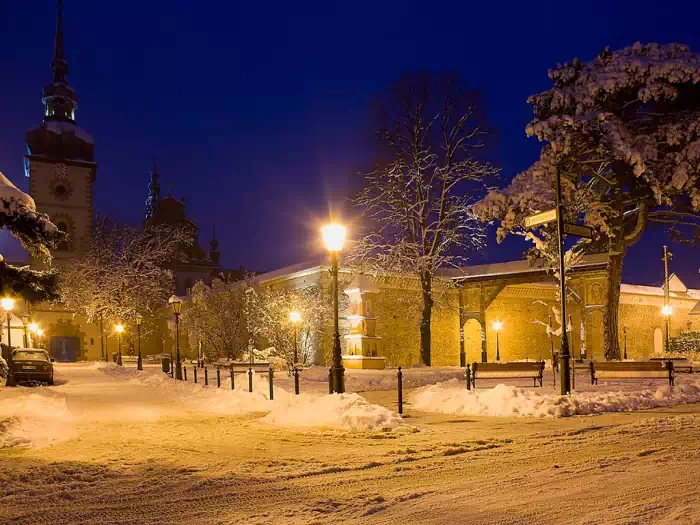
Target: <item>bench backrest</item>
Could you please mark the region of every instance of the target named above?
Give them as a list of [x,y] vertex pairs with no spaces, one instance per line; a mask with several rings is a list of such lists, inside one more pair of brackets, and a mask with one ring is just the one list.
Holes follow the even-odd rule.
[[594,362],[595,371],[633,372],[659,371],[663,371],[667,370],[667,362],[663,361],[637,361],[627,362],[623,361],[619,362],[613,361],[603,361],[599,362]]
[[475,362],[472,366],[473,372],[538,372],[544,368],[544,362],[516,362],[494,363],[479,363]]
[[265,373],[269,372],[270,363],[254,363],[251,367],[250,363],[240,362],[236,362],[228,364],[235,371],[243,371],[247,372],[250,367],[257,373]]

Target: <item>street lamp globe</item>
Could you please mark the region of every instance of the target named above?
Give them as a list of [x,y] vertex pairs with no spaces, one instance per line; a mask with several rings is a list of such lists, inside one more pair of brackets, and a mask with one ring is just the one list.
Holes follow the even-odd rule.
[[182,302],[180,298],[178,296],[174,295],[169,298],[169,301],[168,301],[171,306],[172,310],[175,315],[179,315],[181,311],[182,306]]
[[664,305],[662,309],[662,314],[667,317],[668,317],[671,315],[672,315],[673,310],[671,306],[669,305]]
[[301,315],[300,313],[296,311],[292,311],[289,315],[290,321],[295,324],[297,324],[301,319]]
[[117,324],[115,327],[115,331],[118,333],[122,333],[124,330],[124,326],[121,324]]
[[38,333],[39,329],[39,325],[37,323],[33,322],[29,324],[29,330],[33,333]]
[[138,314],[135,318],[135,322],[137,326],[141,326],[141,325],[143,321],[143,316],[140,314]]
[[13,298],[9,297],[5,297],[0,300],[0,304],[5,311],[9,312],[13,310],[15,304],[15,300]]
[[501,321],[495,321],[492,326],[495,331],[500,331],[503,327],[503,325]]
[[39,337],[42,337],[44,333],[43,329],[39,328],[37,328],[36,333]]
[[322,227],[322,234],[325,246],[329,252],[338,252],[342,251],[346,235],[346,229],[343,225],[333,222]]

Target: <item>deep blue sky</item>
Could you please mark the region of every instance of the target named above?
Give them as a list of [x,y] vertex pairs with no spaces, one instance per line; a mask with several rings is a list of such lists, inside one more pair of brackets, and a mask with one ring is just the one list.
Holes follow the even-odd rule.
[[[189,214],[199,225],[202,245],[207,245],[212,224],[216,223],[226,266],[266,270],[304,260],[317,248],[317,224],[348,195],[353,169],[366,161],[367,105],[369,98],[405,72],[413,70],[457,71],[485,94],[490,124],[498,129],[500,149],[495,159],[507,180],[538,157],[539,143],[525,137],[524,127],[532,114],[525,97],[548,88],[547,68],[572,58],[591,59],[606,45],[616,49],[637,41],[684,42],[700,52],[700,2],[641,1],[513,2],[196,2],[180,0],[165,2],[64,0],[66,54],[71,70],[68,77],[79,97],[78,123],[95,137],[99,166],[95,192],[95,211],[134,223],[141,220],[152,158],[157,158],[164,193],[171,183],[174,196],[185,195]],[[0,171],[26,190],[22,164],[24,131],[42,121],[41,88],[49,81],[55,22],[55,1],[0,2]],[[626,258],[625,282],[650,283],[662,279],[661,253],[664,236],[650,231]],[[697,249],[673,247],[676,259],[671,267],[690,285],[700,289]],[[498,261],[518,258],[523,246],[514,240],[499,247],[493,239],[483,260]]]

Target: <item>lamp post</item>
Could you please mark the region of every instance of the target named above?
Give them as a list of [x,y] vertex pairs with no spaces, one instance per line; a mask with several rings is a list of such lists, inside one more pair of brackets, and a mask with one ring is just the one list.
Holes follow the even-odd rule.
[[339,311],[338,286],[339,256],[344,244],[346,233],[346,228],[340,224],[333,222],[322,228],[322,234],[325,245],[330,254],[331,260],[331,271],[333,286],[332,286],[334,317],[333,352],[333,364],[331,373],[332,383],[332,391],[335,393],[344,393],[344,369],[342,362],[339,328]]
[[662,313],[665,318],[665,350],[667,354],[670,350],[670,317],[672,313],[672,308],[670,304],[669,274],[668,263],[672,255],[668,250],[668,247],[664,244],[663,249],[664,254],[662,258],[664,265],[664,305],[662,309]]
[[117,324],[115,327],[115,331],[117,332],[118,336],[118,345],[117,364],[118,366],[122,366],[122,358],[121,345],[122,333],[124,330],[124,328],[122,324]]
[[138,349],[137,370],[143,370],[142,362],[141,343],[141,325],[143,321],[143,316],[140,314],[138,314],[135,319],[136,324],[137,328],[138,340]]
[[31,337],[32,341],[31,344],[34,345],[35,343],[34,339],[39,329],[38,323],[34,322],[30,322],[28,326],[29,330],[33,335]]
[[670,318],[673,312],[673,308],[669,305],[665,305],[662,309],[662,313],[665,318],[665,352],[668,353],[670,352]]
[[624,350],[623,359],[626,360],[628,359],[627,350],[627,331],[628,327],[625,323],[623,326],[623,346]]
[[30,317],[28,313],[24,313],[21,315],[21,319],[23,327],[23,340],[24,348],[28,348],[29,347],[28,336],[28,323],[29,317]]
[[182,380],[182,369],[180,357],[179,336],[179,317],[181,312],[182,302],[178,296],[172,295],[169,300],[175,318],[176,328],[176,355],[175,378],[177,380]]
[[293,324],[294,330],[294,360],[293,367],[296,367],[298,360],[298,354],[297,337],[298,339],[297,330],[297,326],[301,319],[300,312],[292,311],[289,315],[291,323]]
[[496,361],[500,361],[500,349],[499,338],[499,334],[503,326],[503,324],[499,321],[497,321],[493,323],[493,328],[496,332],[497,350],[496,357]]
[[17,386],[16,385],[14,377],[13,366],[11,338],[11,313],[14,307],[15,300],[10,297],[5,297],[0,302],[0,304],[5,311],[7,316],[7,336],[9,351],[7,363],[8,365],[8,373],[6,382],[6,386],[11,387]]

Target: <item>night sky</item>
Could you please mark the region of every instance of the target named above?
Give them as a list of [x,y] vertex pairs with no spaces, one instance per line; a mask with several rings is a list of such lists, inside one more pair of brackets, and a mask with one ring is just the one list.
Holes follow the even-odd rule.
[[[616,49],[636,42],[683,42],[700,52],[700,2],[605,1],[553,2],[266,2],[118,1],[64,0],[65,53],[70,66],[69,81],[78,94],[77,123],[95,137],[98,170],[95,192],[95,212],[135,224],[142,220],[152,158],[156,157],[164,195],[171,184],[173,196],[185,195],[189,214],[200,226],[200,243],[207,247],[212,225],[216,224],[225,266],[267,270],[305,260],[319,250],[317,225],[350,196],[355,171],[367,163],[368,105],[370,98],[408,70],[457,71],[485,94],[489,124],[498,130],[498,147],[491,160],[503,168],[503,183],[537,159],[539,143],[525,137],[524,128],[532,114],[525,97],[548,88],[547,68],[576,57],[589,61],[606,45]],[[0,2],[0,170],[21,188],[28,188],[23,172],[24,132],[42,120],[41,88],[49,81],[56,17],[54,0]],[[662,280],[663,231],[648,231],[625,260],[625,283],[651,284]],[[674,247],[672,267],[689,286],[700,288],[698,249]],[[499,247],[491,237],[488,252],[474,262],[511,260],[519,257],[524,245],[514,239]],[[9,258],[6,238],[0,248]]]

